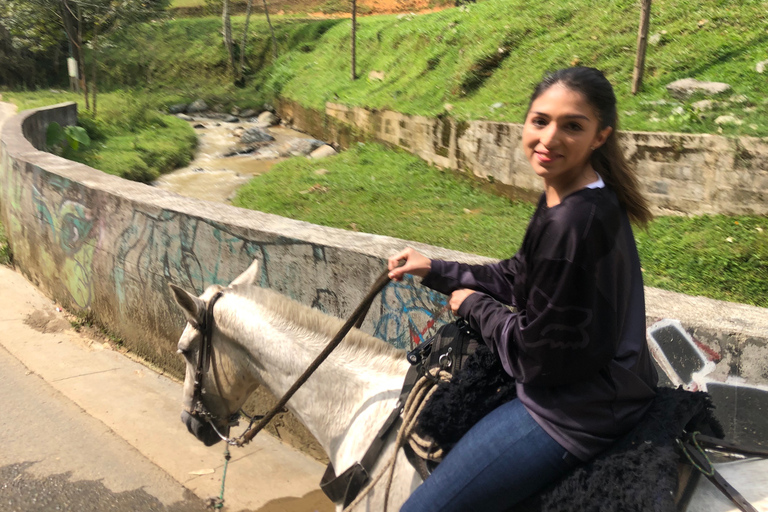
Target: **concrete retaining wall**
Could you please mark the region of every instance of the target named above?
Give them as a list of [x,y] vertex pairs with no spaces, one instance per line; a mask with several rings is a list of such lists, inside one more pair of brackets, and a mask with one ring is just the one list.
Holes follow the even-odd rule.
[[[97,321],[119,335],[130,349],[180,377],[184,366],[174,347],[185,322],[166,285],[171,282],[199,294],[210,284],[227,284],[257,258],[262,264],[261,286],[271,287],[303,303],[343,318],[349,315],[384,268],[386,257],[407,244],[417,247],[431,257],[476,262],[491,261],[481,257],[390,238],[323,227],[258,212],[183,197],[142,184],[130,182],[35,149],[42,146],[47,123],[72,124],[76,119],[76,105],[69,103],[23,113],[7,121],[0,136],[0,219],[6,228],[16,264],[27,277],[53,299],[70,309],[90,311]],[[662,349],[672,362],[669,376],[686,375],[686,384],[705,386],[709,379],[737,386],[765,386],[768,382],[768,310],[647,289],[649,325],[664,317],[680,318],[686,331],[699,337],[693,342],[662,328]],[[386,287],[371,309],[363,329],[397,346],[406,347],[446,320],[445,297],[409,280]],[[455,156],[464,135],[452,124],[438,135]],[[402,137],[414,141],[428,137],[429,121],[419,120],[409,127],[421,136]],[[383,133],[397,124],[396,132],[404,135],[404,127],[385,116],[380,119]],[[514,137],[501,126],[494,128],[500,139]],[[768,409],[768,393],[759,391],[757,400]],[[360,135],[347,130],[348,141]],[[759,427],[768,430],[765,420]]]
[[[622,132],[619,137],[629,159],[636,167],[642,184],[656,214],[768,214],[768,139],[764,138],[634,132]],[[412,152],[427,161],[442,167],[469,171],[478,177],[527,191],[541,191],[541,182],[531,170],[520,146],[522,124],[481,121],[457,122],[449,117],[435,118],[406,115],[391,111],[374,111],[327,102],[324,119],[288,101],[280,103],[281,115],[289,117],[298,128],[344,145],[351,132],[359,139],[366,137],[385,142]]]
[[[111,176],[86,166],[37,150],[27,138],[40,146],[48,121],[70,124],[76,120],[76,104],[66,104],[23,113],[7,121],[2,134],[0,174],[0,218],[5,225],[17,265],[38,287],[69,308],[90,310],[98,321],[122,336],[131,349],[163,367],[180,369],[181,361],[174,349],[184,321],[166,285],[171,282],[199,294],[210,284],[227,284],[257,258],[263,264],[262,284],[304,303],[343,318],[349,315],[385,266],[385,257],[409,243],[395,239],[316,226],[268,214],[188,198]],[[387,288],[371,309],[363,328],[398,347],[407,347],[415,334],[412,327],[441,321],[437,313],[446,299],[410,280]],[[488,259],[420,245],[430,255],[483,262]]]

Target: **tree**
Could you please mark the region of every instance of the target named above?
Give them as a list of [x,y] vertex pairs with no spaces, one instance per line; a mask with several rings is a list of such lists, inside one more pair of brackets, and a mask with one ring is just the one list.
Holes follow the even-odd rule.
[[[69,54],[77,60],[85,95],[86,109],[90,109],[87,88],[85,53],[90,50],[93,67],[98,65],[98,42],[100,37],[106,36],[129,25],[157,18],[163,14],[171,0],[3,0],[0,4],[0,23],[8,32],[17,47],[26,48],[31,52],[42,54],[66,44]],[[95,88],[96,70],[92,69],[91,87],[95,96]]]
[[223,0],[222,14],[223,36],[226,49],[227,49],[229,61],[229,67],[232,73],[233,77],[235,77],[236,71],[234,59],[234,53],[232,37],[231,20],[229,10],[229,0]]
[[273,57],[276,61],[278,57],[278,52],[277,43],[273,26],[272,26],[267,5],[267,1],[263,0],[265,14],[268,24],[270,30],[273,48]]
[[[244,81],[245,69],[245,57],[249,23],[252,10],[252,4],[253,0],[247,0],[246,17],[240,47],[240,68],[237,80]],[[264,10],[270,31],[272,41],[273,59],[276,60],[278,55],[277,43],[273,27],[271,23],[269,12],[266,0],[263,0]]]
[[247,0],[246,16],[240,48],[240,65],[239,76],[242,81],[245,73],[245,50],[247,41],[248,29],[252,8],[252,4],[253,0]]
[[33,87],[39,85],[49,86],[57,84],[66,77],[60,58],[67,51],[63,39],[57,4],[44,0],[0,0],[0,85]]

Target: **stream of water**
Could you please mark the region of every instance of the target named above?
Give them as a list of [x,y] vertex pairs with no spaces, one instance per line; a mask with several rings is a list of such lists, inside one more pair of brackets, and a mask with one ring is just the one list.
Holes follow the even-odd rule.
[[253,176],[265,173],[276,163],[286,158],[277,156],[280,151],[269,151],[270,147],[280,148],[285,146],[295,139],[312,138],[308,135],[285,127],[275,126],[264,129],[276,139],[273,143],[265,147],[267,151],[224,157],[239,145],[240,136],[244,130],[258,125],[251,122],[229,123],[207,118],[196,118],[189,123],[194,127],[198,137],[198,147],[194,158],[188,166],[164,175],[152,184],[158,187],[189,197],[224,203],[231,203],[237,189],[250,180]]

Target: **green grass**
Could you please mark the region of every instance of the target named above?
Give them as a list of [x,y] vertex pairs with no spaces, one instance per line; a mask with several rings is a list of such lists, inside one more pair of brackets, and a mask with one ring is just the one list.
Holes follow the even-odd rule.
[[[269,30],[262,14],[252,16],[247,51],[248,74],[245,83],[235,86],[226,74],[226,53],[221,42],[221,23],[219,17],[175,19],[136,26],[113,37],[101,58],[104,87],[137,87],[190,100],[198,96],[227,107],[233,104],[243,107],[260,106],[280,95],[322,112],[327,101],[428,116],[449,114],[459,120],[476,119],[521,122],[531,90],[545,71],[578,63],[603,69],[617,90],[622,128],[630,130],[768,136],[768,75],[756,73],[755,64],[766,58],[768,11],[763,0],[727,2],[720,0],[654,0],[650,32],[661,37],[658,43],[648,47],[644,87],[636,97],[630,94],[639,12],[636,0],[607,0],[597,9],[594,0],[574,0],[570,2],[531,2],[524,0],[487,0],[418,16],[368,16],[359,18],[357,59],[359,80],[349,80],[350,19],[312,20],[286,16],[273,16],[280,57],[273,63]],[[664,86],[683,77],[728,82],[733,90],[717,98],[719,105],[711,112],[695,113],[691,106],[701,95],[682,102],[669,97]],[[719,126],[713,121],[722,114],[733,114],[744,122],[740,126]],[[237,53],[245,17],[232,17]],[[385,73],[384,80],[367,80],[371,70]],[[327,0],[327,9],[335,9],[336,0]],[[745,96],[744,103],[732,102],[734,96]]]
[[82,96],[71,93],[55,93],[48,90],[32,93],[6,93],[3,97],[18,105],[20,110],[39,107],[67,101],[77,101],[79,111],[79,124],[85,128],[92,140],[90,146],[76,151],[67,148],[63,156],[117,176],[141,182],[149,182],[158,178],[161,174],[186,165],[191,159],[197,142],[195,133],[188,123],[173,116],[161,114],[157,109],[164,108],[157,97],[140,93],[115,91],[98,95],[98,112],[96,116],[83,109],[84,101]]
[[[385,235],[482,254],[498,251],[502,254],[512,254],[527,225],[527,221],[517,222],[512,219],[526,219],[534,210],[531,204],[515,202],[481,191],[472,180],[430,166],[417,157],[401,151],[391,151],[378,144],[361,144],[333,158],[318,161],[295,158],[279,164],[269,173],[256,178],[240,189],[234,202],[238,206],[270,212],[323,225]],[[331,172],[319,176],[313,171],[326,167]],[[498,236],[501,229],[507,236]]]
[[6,235],[4,226],[0,223],[0,265],[9,265],[12,261],[12,255],[8,240]]
[[[221,40],[221,17],[181,18],[134,26],[115,35],[101,56],[101,87],[106,90],[132,88],[164,105],[187,102],[202,98],[215,110],[227,111],[233,106],[258,109],[275,99],[277,91],[266,83],[274,73],[272,44],[268,25],[263,15],[253,15],[250,22],[245,62],[247,77],[246,84],[235,84],[227,71],[227,55]],[[307,20],[285,16],[276,16],[273,23],[280,53],[292,53],[312,52],[324,33],[342,21],[338,20]],[[232,19],[236,58],[238,66],[244,16],[237,16]]]
[[205,0],[172,0],[171,5],[173,7],[201,7],[205,6]]
[[[768,135],[768,79],[755,71],[755,63],[766,58],[768,12],[763,1],[723,2],[719,0],[655,0],[650,33],[666,31],[658,45],[648,47],[646,79],[641,95],[630,95],[639,10],[636,0],[616,0],[601,2],[598,10],[593,0],[574,0],[570,2],[531,2],[524,0],[492,0],[415,17],[377,16],[361,18],[358,33],[358,67],[360,79],[352,83],[348,78],[349,20],[339,24],[326,33],[311,53],[292,52],[280,58],[269,82],[271,88],[307,106],[322,110],[327,100],[376,109],[391,109],[411,114],[434,116],[445,113],[445,104],[451,104],[450,115],[457,118],[521,122],[532,87],[546,71],[578,63],[603,69],[616,87],[624,129],[634,130],[718,133],[714,118],[728,111],[744,121],[744,125],[722,128],[725,134]],[[683,77],[729,82],[733,88],[732,93],[747,96],[745,105],[725,105],[701,118],[692,114],[690,105],[700,97],[681,103],[670,98],[665,89],[666,84]],[[366,76],[373,70],[385,72],[384,81],[369,81]],[[696,23],[703,18],[709,20],[700,29]],[[726,94],[720,100],[727,102],[732,95]],[[682,114],[674,114],[676,107],[682,107]]]
[[768,219],[764,216],[717,216],[679,217],[660,217],[651,222],[648,232],[636,231],[636,237],[644,271],[645,281],[647,285],[692,295],[702,295],[717,299],[768,307]]
[[[294,158],[276,165],[270,173],[256,177],[238,191],[234,204],[322,225],[391,236],[501,259],[517,252],[534,207],[531,203],[509,200],[481,189],[471,178],[430,166],[417,157],[398,150],[390,150],[378,144],[362,144],[337,156],[317,161],[304,158]],[[646,284],[683,293],[768,307],[768,218],[755,216],[660,217],[651,223],[647,232],[635,230]],[[326,174],[316,174],[319,169],[328,170]]]

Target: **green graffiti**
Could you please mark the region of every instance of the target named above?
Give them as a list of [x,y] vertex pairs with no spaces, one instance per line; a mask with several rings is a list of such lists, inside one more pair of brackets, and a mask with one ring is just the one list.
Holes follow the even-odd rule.
[[[56,192],[51,199],[45,198],[37,187],[32,188],[32,202],[42,229],[49,233],[54,244],[50,247],[39,247],[38,251],[44,264],[41,270],[50,281],[58,280],[64,285],[75,304],[83,309],[89,307],[92,299],[92,267],[95,250],[94,235],[94,221],[89,209],[81,203],[63,197],[72,182],[56,177],[49,182],[50,189]],[[57,265],[52,251],[57,249],[65,257]]]

